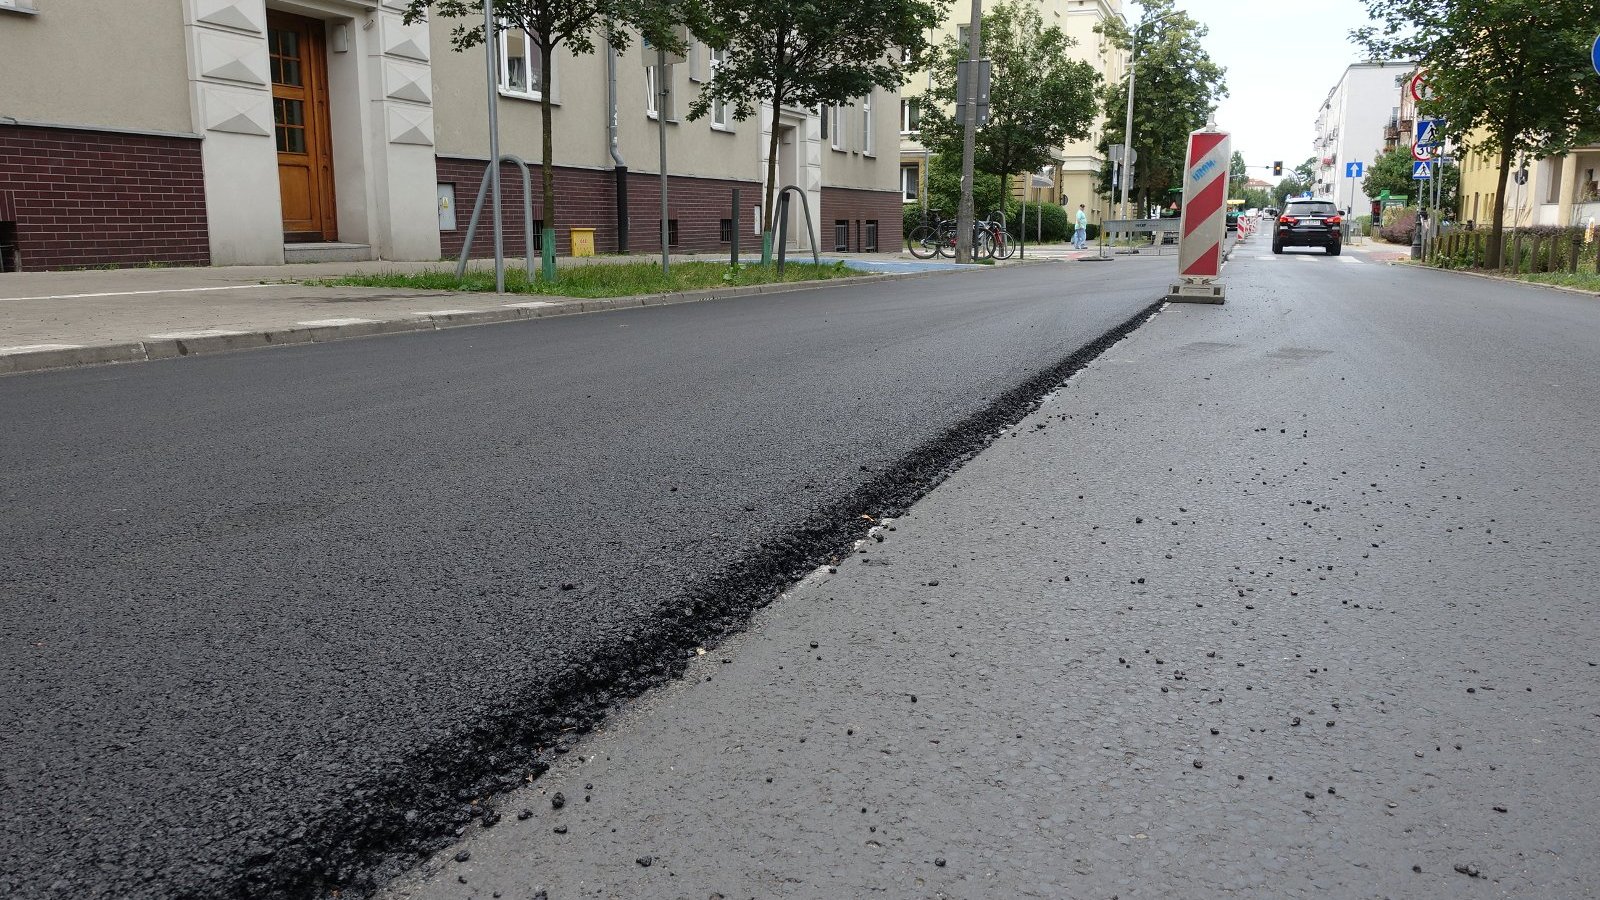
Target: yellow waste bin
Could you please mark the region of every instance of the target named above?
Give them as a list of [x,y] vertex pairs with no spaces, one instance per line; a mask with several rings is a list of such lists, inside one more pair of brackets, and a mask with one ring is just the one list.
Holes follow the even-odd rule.
[[571,254],[575,257],[589,257],[595,255],[595,228],[581,228],[573,227],[571,231]]

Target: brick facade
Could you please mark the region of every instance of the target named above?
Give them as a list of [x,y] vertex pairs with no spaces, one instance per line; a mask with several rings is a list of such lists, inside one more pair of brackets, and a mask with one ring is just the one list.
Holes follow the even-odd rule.
[[14,224],[18,267],[24,271],[103,265],[130,266],[151,263],[208,265],[209,244],[199,139],[153,136],[58,128],[0,125],[0,223]]
[[[741,247],[759,247],[759,239],[751,239],[750,209],[761,202],[759,183],[727,180],[669,176],[669,218],[677,220],[678,240],[672,249],[684,252],[715,252],[728,249],[729,243],[722,241],[721,221],[731,216],[731,190],[740,187],[744,217]],[[597,253],[617,252],[615,177],[613,171],[555,167],[557,212],[557,255],[570,254],[572,227],[594,227]],[[457,230],[441,233],[441,252],[450,259],[460,254],[485,162],[439,156],[437,164],[438,182],[454,184]],[[630,218],[629,250],[640,255],[660,251],[659,176],[629,172],[627,189]],[[523,187],[519,169],[507,163],[501,170],[505,253],[509,257],[524,255]],[[493,244],[486,199],[484,219],[474,237],[473,257],[493,255]],[[530,163],[535,220],[542,216],[541,182],[538,166]]]
[[[820,249],[825,252],[870,252],[874,250],[885,252],[898,251],[901,243],[903,200],[899,191],[878,191],[830,187],[824,186],[821,191]],[[872,222],[877,222],[875,246],[872,241],[872,230],[867,226]],[[839,237],[845,238],[841,247]]]

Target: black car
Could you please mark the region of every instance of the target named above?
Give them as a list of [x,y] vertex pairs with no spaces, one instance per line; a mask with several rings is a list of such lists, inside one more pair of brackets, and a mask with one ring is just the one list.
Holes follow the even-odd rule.
[[1282,215],[1277,218],[1273,234],[1272,252],[1281,254],[1286,246],[1322,247],[1328,255],[1339,255],[1342,248],[1342,217],[1333,202],[1322,200],[1293,200],[1288,203]]

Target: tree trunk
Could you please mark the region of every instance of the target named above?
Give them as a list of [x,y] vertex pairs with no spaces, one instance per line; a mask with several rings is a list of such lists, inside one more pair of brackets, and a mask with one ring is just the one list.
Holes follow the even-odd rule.
[[551,90],[553,44],[547,45],[541,37],[541,76],[540,95],[541,135],[542,220],[544,229],[554,229],[556,220],[553,163],[552,107]]
[[[781,127],[780,112],[784,95],[783,85],[779,84],[774,86],[772,98],[772,116],[769,140],[769,151],[763,205],[763,232],[775,235],[775,202],[778,154],[781,141]],[[838,128],[840,123],[834,122],[833,127]]]
[[1500,265],[1503,237],[1503,214],[1505,194],[1513,151],[1510,140],[1502,140],[1492,223],[1489,237],[1487,258],[1485,262],[1487,268],[1496,269]]

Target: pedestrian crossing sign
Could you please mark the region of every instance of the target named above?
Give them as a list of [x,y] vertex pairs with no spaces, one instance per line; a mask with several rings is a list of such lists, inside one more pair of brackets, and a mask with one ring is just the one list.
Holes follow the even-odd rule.
[[1425,146],[1440,144],[1438,124],[1438,119],[1424,118],[1416,121],[1416,136],[1414,144]]
[[1428,179],[1432,177],[1431,168],[1433,164],[1429,161],[1413,161],[1413,179]]

